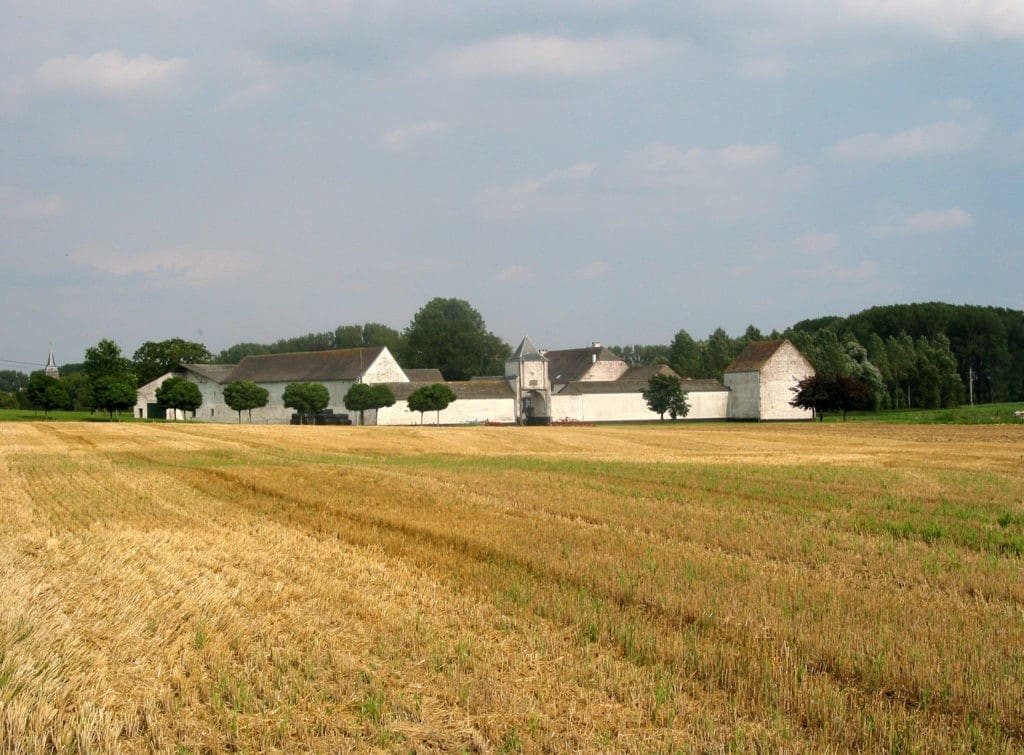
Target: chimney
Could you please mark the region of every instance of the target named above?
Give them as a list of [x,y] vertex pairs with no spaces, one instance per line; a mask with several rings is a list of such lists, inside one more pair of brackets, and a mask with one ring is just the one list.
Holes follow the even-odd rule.
[[592,359],[592,364],[595,364],[597,360],[597,356],[598,352],[601,348],[601,343],[598,341],[592,341],[591,348],[593,350],[591,355]]

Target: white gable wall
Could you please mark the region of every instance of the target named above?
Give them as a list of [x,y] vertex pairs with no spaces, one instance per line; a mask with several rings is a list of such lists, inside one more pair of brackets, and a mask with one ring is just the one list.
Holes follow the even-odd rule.
[[789,403],[795,395],[793,391],[798,381],[814,374],[814,369],[793,345],[787,342],[781,346],[761,369],[760,416],[761,420],[806,420],[813,419],[813,411],[792,407]]
[[386,383],[409,382],[408,378],[386,346],[376,358],[364,371],[362,377],[362,382],[369,383]]

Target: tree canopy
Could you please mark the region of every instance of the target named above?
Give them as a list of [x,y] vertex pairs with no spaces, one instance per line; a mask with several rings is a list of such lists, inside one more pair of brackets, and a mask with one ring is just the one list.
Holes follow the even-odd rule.
[[164,381],[156,391],[157,402],[160,406],[186,412],[190,411],[194,414],[202,403],[202,395],[198,386],[182,377],[174,376]]
[[411,394],[407,400],[410,411],[418,411],[421,415],[421,425],[423,421],[423,414],[427,411],[437,411],[439,421],[439,413],[456,400],[456,395],[449,386],[443,383],[436,383],[420,387]]
[[671,418],[684,417],[688,414],[690,408],[680,380],[676,375],[666,374],[653,374],[648,382],[648,387],[643,391],[642,395],[651,411],[658,413],[662,422],[666,412],[670,413]]
[[359,411],[359,425],[364,424],[364,414],[366,410],[374,410],[394,405],[396,401],[394,394],[386,385],[380,384],[372,385],[364,383],[355,383],[349,390],[343,399],[345,407],[351,411]]
[[327,407],[330,401],[329,391],[323,384],[314,382],[296,382],[287,385],[282,395],[283,402],[285,407],[292,408],[298,413],[305,424],[309,414],[310,415],[320,411]]
[[208,363],[212,361],[212,356],[204,344],[176,338],[157,342],[147,341],[133,354],[132,365],[140,385],[148,383],[163,375],[176,369],[183,363]]
[[71,408],[71,399],[65,387],[61,381],[40,371],[31,375],[25,388],[26,398],[32,407],[44,410],[44,415],[48,415],[51,410]]
[[108,412],[112,420],[115,418],[117,412],[129,409],[135,405],[137,397],[135,378],[129,371],[119,374],[108,374],[91,381],[94,406]]
[[241,422],[241,411],[248,411],[249,420],[251,425],[253,409],[265,407],[269,401],[269,391],[252,381],[242,380],[233,382],[225,386],[223,393],[225,401],[230,408],[238,413],[238,421]]
[[415,368],[437,367],[446,380],[467,380],[474,376],[503,373],[504,362],[510,353],[510,347],[495,335],[487,330],[483,318],[467,301],[453,298],[434,298],[416,313],[405,332],[404,365]]
[[844,422],[849,410],[870,408],[872,401],[872,390],[870,385],[860,378],[844,375],[836,375],[816,374],[800,380],[793,389],[795,395],[789,404],[795,407],[812,410],[822,420],[825,413],[832,411],[842,411]]

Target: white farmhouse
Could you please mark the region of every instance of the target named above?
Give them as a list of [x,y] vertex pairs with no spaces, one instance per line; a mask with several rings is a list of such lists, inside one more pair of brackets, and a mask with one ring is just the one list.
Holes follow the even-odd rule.
[[789,402],[794,398],[793,389],[800,380],[815,374],[814,369],[808,361],[789,340],[752,341],[726,369],[723,382],[729,390],[728,417],[734,420],[813,420],[813,412],[791,406]]

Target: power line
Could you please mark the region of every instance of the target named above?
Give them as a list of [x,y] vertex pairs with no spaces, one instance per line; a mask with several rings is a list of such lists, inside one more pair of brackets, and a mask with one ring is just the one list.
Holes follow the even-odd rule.
[[6,364],[27,366],[36,367],[45,367],[45,365],[41,363],[36,363],[13,360],[0,359],[0,364]]

